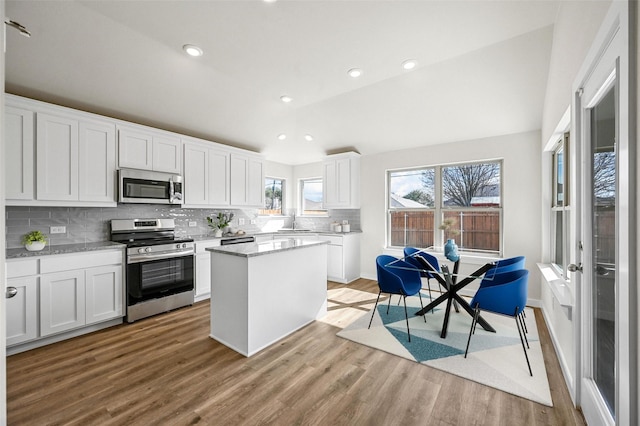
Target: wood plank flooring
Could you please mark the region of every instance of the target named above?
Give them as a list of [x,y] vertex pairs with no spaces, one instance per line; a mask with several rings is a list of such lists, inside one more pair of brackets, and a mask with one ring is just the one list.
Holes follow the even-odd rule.
[[336,332],[373,306],[377,292],[377,282],[361,279],[347,286],[329,282],[329,313],[323,321],[317,321],[250,358],[245,358],[209,338],[209,302],[204,302],[166,314],[109,329],[8,357],[7,362],[7,390],[8,420],[10,425],[394,425],[585,425],[581,413],[573,408],[541,313],[535,310],[554,406],[548,407],[337,337]]

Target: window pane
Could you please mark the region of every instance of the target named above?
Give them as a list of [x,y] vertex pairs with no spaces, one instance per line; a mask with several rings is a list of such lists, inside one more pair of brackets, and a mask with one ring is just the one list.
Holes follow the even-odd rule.
[[564,190],[565,186],[564,179],[565,174],[564,169],[564,150],[561,146],[561,148],[557,150],[554,156],[554,179],[555,183],[554,188],[554,206],[564,206]]
[[443,207],[469,207],[473,206],[484,207],[498,207],[501,205],[500,194],[500,163],[481,163],[479,164],[474,164],[444,167],[442,169],[442,180],[443,196],[442,203]]
[[491,251],[500,252],[500,211],[470,211],[466,210],[462,211],[449,210],[444,213],[444,219],[452,219],[454,223],[451,228],[459,232],[455,236],[453,232],[450,236],[445,234],[445,239],[450,238],[454,239],[461,249]]
[[263,215],[282,215],[283,201],[283,180],[274,178],[265,178],[265,206],[259,213]]
[[429,211],[424,210],[420,211],[390,211],[390,245],[401,247],[409,246],[423,248],[433,246],[434,242],[434,211]]
[[323,183],[321,178],[314,179],[306,179],[301,181],[302,215],[325,214],[326,212],[323,205]]
[[431,168],[424,169],[405,171],[395,171],[389,173],[389,185],[390,191],[389,208],[435,208],[435,169]]
[[553,263],[558,266],[562,270],[564,270],[564,226],[563,219],[564,211],[554,211],[555,214],[554,218],[555,222],[555,246],[554,259]]

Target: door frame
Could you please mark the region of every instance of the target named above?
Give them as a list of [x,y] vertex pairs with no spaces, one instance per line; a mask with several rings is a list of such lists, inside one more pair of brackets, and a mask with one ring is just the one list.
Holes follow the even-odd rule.
[[[588,144],[584,111],[598,98],[600,93],[585,91],[585,87],[603,87],[613,72],[616,80],[618,101],[618,120],[616,150],[618,173],[617,177],[616,248],[616,380],[615,424],[638,424],[638,414],[635,406],[638,396],[637,334],[638,328],[635,307],[637,303],[637,289],[633,285],[637,272],[635,263],[636,255],[636,159],[635,136],[635,85],[630,80],[630,76],[635,76],[635,42],[630,40],[635,30],[635,5],[628,1],[614,1],[574,82],[572,109],[572,133],[576,136],[575,151],[575,177],[576,212],[573,218],[574,264],[584,263],[584,271],[592,271],[590,230],[591,212],[584,208],[589,192],[590,168],[586,162],[589,158]],[[599,396],[593,382],[589,380],[591,355],[589,349],[591,328],[587,326],[590,315],[590,290],[584,286],[591,284],[588,278],[576,272],[576,312],[574,334],[576,353],[575,371],[576,403],[581,406],[587,422],[593,424],[614,424],[605,403]],[[579,247],[580,241],[584,248],[582,252]]]

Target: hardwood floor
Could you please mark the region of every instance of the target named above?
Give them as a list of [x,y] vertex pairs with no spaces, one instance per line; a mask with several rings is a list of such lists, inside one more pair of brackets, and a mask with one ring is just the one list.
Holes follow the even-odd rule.
[[581,414],[573,408],[541,312],[535,310],[554,406],[548,407],[337,337],[338,330],[372,307],[377,293],[377,282],[361,279],[347,286],[329,282],[329,313],[323,321],[317,321],[250,358],[244,357],[209,338],[209,302],[204,302],[166,314],[94,333],[8,357],[7,362],[8,421],[10,425],[247,425],[264,424],[287,425],[452,425],[463,424],[488,425],[585,425]]

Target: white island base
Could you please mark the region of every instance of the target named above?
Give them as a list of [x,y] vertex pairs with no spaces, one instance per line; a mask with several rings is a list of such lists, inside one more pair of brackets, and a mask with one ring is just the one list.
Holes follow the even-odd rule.
[[245,356],[249,357],[313,321],[327,314],[327,242],[288,239],[208,248],[211,253],[211,332],[210,337]]

